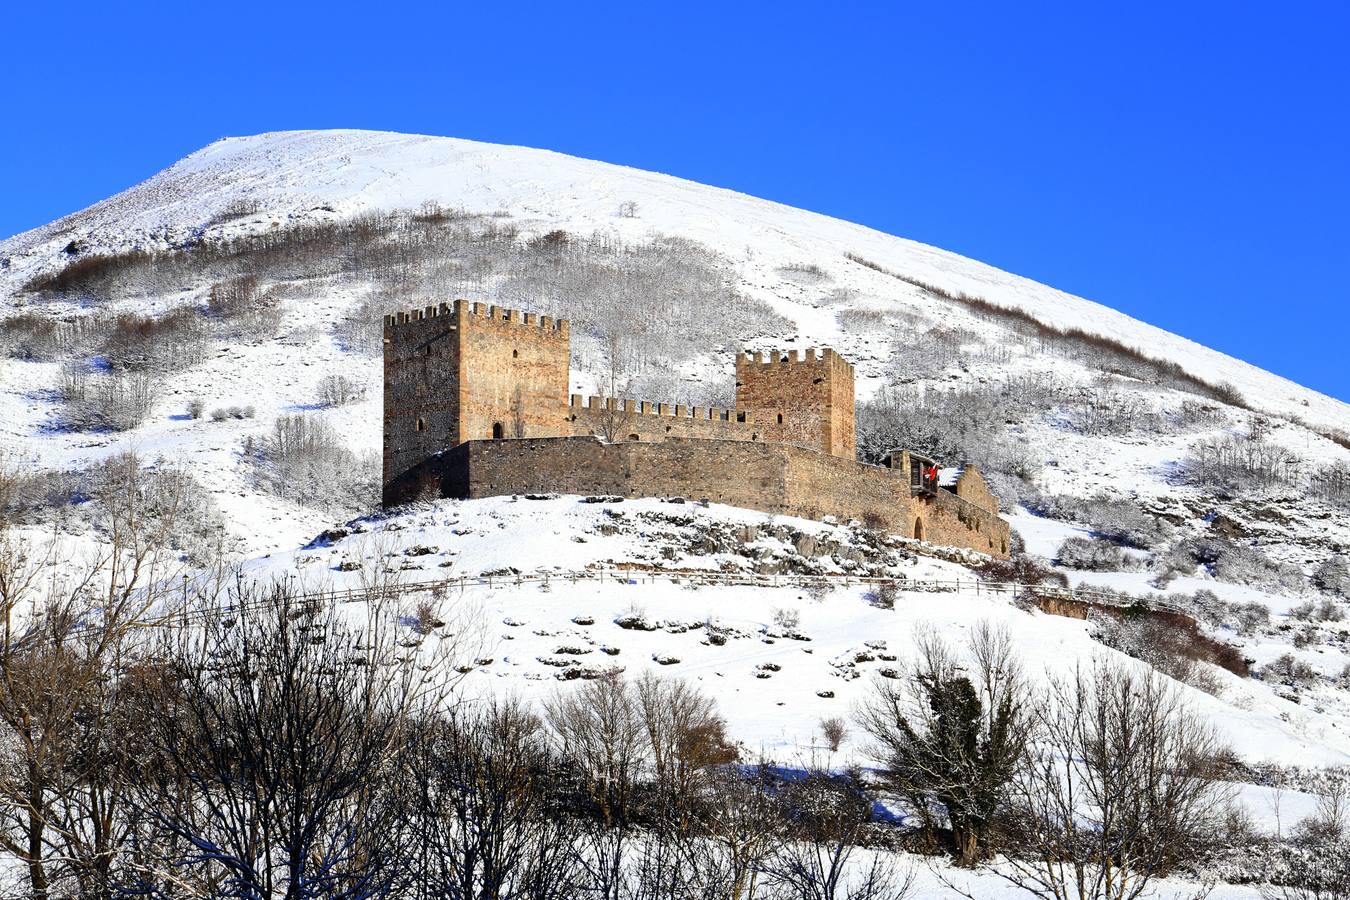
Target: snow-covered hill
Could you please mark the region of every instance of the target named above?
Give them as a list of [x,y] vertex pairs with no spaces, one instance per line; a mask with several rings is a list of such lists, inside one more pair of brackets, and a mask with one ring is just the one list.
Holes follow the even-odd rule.
[[[1105,307],[939,249],[817,214],[672,177],[545,151],[447,138],[358,131],[278,132],[218,141],[132,188],[80,212],[0,242],[0,302],[16,303],[18,288],[37,273],[62,267],[71,242],[83,243],[86,252],[170,247],[210,232],[208,225],[241,201],[257,202],[259,212],[229,224],[231,230],[265,231],[284,223],[353,215],[370,210],[415,209],[428,202],[484,213],[503,210],[542,229],[609,230],[630,238],[653,233],[686,237],[748,261],[744,279],[798,325],[797,344],[828,343],[848,352],[853,341],[809,303],[804,291],[785,295],[765,274],[780,266],[813,262],[866,297],[908,304],[924,303],[921,292],[881,274],[845,264],[844,254],[854,254],[921,281],[1023,310],[1050,325],[1106,335],[1180,364],[1202,379],[1233,384],[1256,408],[1297,413],[1316,425],[1350,429],[1350,406]],[[620,203],[636,203],[636,217],[619,216]]]

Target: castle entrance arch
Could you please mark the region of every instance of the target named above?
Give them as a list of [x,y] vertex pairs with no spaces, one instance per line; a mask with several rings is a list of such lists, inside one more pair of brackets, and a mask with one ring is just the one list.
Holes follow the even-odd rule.
[[924,525],[921,517],[916,517],[914,522],[913,531],[913,535],[914,539],[922,541],[924,539]]

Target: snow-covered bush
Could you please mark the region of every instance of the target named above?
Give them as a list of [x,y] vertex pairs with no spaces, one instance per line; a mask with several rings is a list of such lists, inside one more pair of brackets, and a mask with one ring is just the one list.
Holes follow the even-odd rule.
[[1271,681],[1292,687],[1305,687],[1314,683],[1317,679],[1316,672],[1308,665],[1290,654],[1286,653],[1262,667],[1259,671],[1260,677],[1264,680]]
[[1329,558],[1320,564],[1312,576],[1313,584],[1321,590],[1346,599],[1350,599],[1350,565],[1345,556],[1337,555]]
[[1219,580],[1258,588],[1276,593],[1302,594],[1307,588],[1307,582],[1299,566],[1272,559],[1258,546],[1237,543],[1225,537],[1206,535],[1180,541],[1155,559],[1156,585],[1166,585],[1177,575],[1192,575],[1197,565],[1204,567]]
[[1303,466],[1302,459],[1286,448],[1251,435],[1227,435],[1223,437],[1201,441],[1191,447],[1182,462],[1183,471],[1188,481],[1198,486],[1230,493],[1243,493],[1281,487],[1297,483]]
[[278,294],[274,291],[262,291],[258,277],[250,273],[213,283],[208,294],[208,310],[217,320],[226,334],[236,338],[255,339],[273,337],[283,323]]
[[272,492],[297,502],[327,510],[359,511],[374,508],[378,495],[378,461],[371,455],[358,456],[347,449],[338,433],[319,417],[301,414],[279,416],[274,424],[271,434],[256,447],[252,460],[257,468],[261,485]]
[[322,377],[317,384],[316,391],[320,403],[325,406],[341,406],[352,403],[364,398],[366,392],[364,387],[345,375],[339,374],[330,374]]
[[201,419],[204,413],[204,402],[199,398],[194,398],[189,400],[186,406],[186,410],[187,414],[191,419],[196,420]]
[[1178,627],[1170,621],[1150,616],[1140,618],[1122,619],[1115,616],[1094,614],[1094,636],[1104,644],[1142,661],[1171,678],[1212,694],[1217,694],[1221,689],[1221,681],[1204,663],[1234,665],[1224,647],[1192,631]]
[[1125,571],[1135,567],[1135,560],[1116,545],[1104,541],[1087,538],[1071,537],[1062,542],[1057,554],[1057,563],[1066,568],[1090,571]]
[[1339,461],[1323,467],[1314,472],[1310,480],[1310,489],[1314,495],[1334,503],[1350,506],[1350,463]]
[[901,446],[930,456],[949,466],[965,461],[977,463],[1005,502],[1014,502],[1018,497],[1008,495],[1008,484],[1029,481],[1040,471],[1041,459],[1022,436],[1009,433],[1003,423],[1023,420],[1027,405],[1019,396],[1020,382],[1007,382],[951,391],[930,390],[922,387],[885,389],[858,407],[857,436],[860,458],[879,464],[887,452]]
[[66,427],[75,430],[95,430],[126,431],[136,427],[148,418],[158,397],[159,387],[158,380],[147,372],[92,374],[81,363],[69,363],[62,368],[57,392],[64,405],[62,420]]
[[793,608],[775,608],[772,612],[772,618],[775,628],[786,634],[791,634],[796,632],[800,625],[800,611]]
[[195,308],[184,305],[160,317],[144,316],[131,313],[120,314],[113,320],[102,345],[102,354],[108,364],[115,369],[137,372],[175,372],[201,363],[205,357],[207,332],[203,320]]
[[1237,621],[1239,630],[1245,635],[1255,634],[1269,625],[1270,617],[1269,607],[1257,601],[1232,604],[1232,612]]
[[1152,549],[1168,537],[1172,529],[1167,522],[1149,514],[1128,498],[1099,495],[1087,498],[1064,495],[1046,495],[1036,498],[1032,506],[1039,514],[1052,518],[1089,525],[1096,535],[1114,543],[1139,549]]
[[1069,420],[1080,433],[1091,435],[1123,435],[1136,432],[1155,433],[1160,431],[1161,418],[1149,400],[1140,391],[1121,388],[1111,378],[1099,378],[1091,384],[1080,386],[1070,391],[1062,402],[1061,407]]

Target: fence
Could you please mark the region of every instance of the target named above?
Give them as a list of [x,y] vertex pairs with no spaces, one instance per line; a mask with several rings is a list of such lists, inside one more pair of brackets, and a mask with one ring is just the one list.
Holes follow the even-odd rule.
[[1041,600],[1077,601],[1093,605],[1127,608],[1143,602],[1151,609],[1185,613],[1179,607],[1156,598],[1135,598],[1089,588],[1069,588],[1047,585],[1030,585],[1018,582],[991,582],[974,579],[939,579],[935,580],[844,575],[774,575],[750,573],[646,568],[587,569],[564,573],[539,573],[485,574],[419,582],[400,582],[354,589],[301,593],[297,598],[306,601],[338,603],[434,592],[465,592],[471,588],[499,588],[528,585],[575,584],[588,581],[636,586],[663,583],[691,586],[740,586],[774,588],[795,588],[869,586],[891,585],[901,593],[970,593],[976,596],[994,595]]

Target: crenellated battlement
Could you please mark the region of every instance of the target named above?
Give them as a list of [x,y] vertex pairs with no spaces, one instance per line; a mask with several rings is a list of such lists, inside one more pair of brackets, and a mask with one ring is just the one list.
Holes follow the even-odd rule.
[[808,348],[804,350],[800,349],[769,351],[747,351],[737,354],[737,367],[784,365],[839,365],[852,372],[853,366],[831,348]]
[[511,325],[536,329],[546,332],[554,332],[561,337],[567,337],[571,326],[569,320],[550,317],[484,303],[457,299],[452,303],[442,303],[404,311],[384,316],[384,327],[389,328],[434,319],[450,318],[467,323],[472,320],[482,324]]
[[573,409],[583,409],[596,412],[618,412],[628,414],[682,419],[694,421],[713,421],[750,423],[754,420],[750,414],[728,408],[678,404],[592,395],[570,394],[569,407]]

